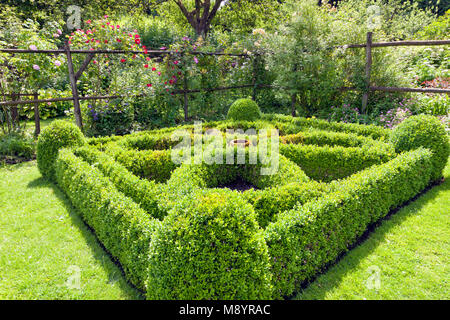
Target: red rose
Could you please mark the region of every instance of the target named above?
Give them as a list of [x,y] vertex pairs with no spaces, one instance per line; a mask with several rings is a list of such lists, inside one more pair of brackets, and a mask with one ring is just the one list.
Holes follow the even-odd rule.
[[152,87],[152,84],[147,84],[147,87]]
[[156,71],[156,68],[154,67],[153,66],[152,71]]
[[146,65],[145,63],[144,68],[148,68],[149,67],[147,63]]
[[122,58],[120,61],[123,63],[126,62],[126,59]]
[[136,40],[135,38],[135,43],[138,44],[140,44],[140,40],[138,37]]

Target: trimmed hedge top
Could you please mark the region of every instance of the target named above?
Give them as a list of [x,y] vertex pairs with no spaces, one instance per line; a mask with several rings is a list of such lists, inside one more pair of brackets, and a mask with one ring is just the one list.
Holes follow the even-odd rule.
[[264,240],[262,231],[258,225],[253,207],[235,193],[203,191],[185,199],[183,204],[175,206],[166,218],[162,226],[154,233],[150,248],[147,288],[147,298],[152,299],[269,299],[271,295],[271,277],[268,250]]
[[230,107],[227,115],[227,119],[237,121],[243,120],[246,121],[254,121],[261,118],[261,112],[256,102],[247,98],[239,99],[234,102]]
[[37,145],[37,160],[38,168],[43,176],[51,180],[55,180],[55,171],[54,166],[57,158],[58,150],[67,147],[72,147],[81,146],[86,143],[85,139],[80,129],[73,123],[61,120],[56,120],[43,130],[39,137]]
[[448,137],[444,127],[440,121],[436,117],[428,115],[419,115],[410,117],[397,126],[391,133],[390,140],[398,152],[409,151],[420,147],[429,148],[433,153],[433,167],[434,167],[432,179],[437,180],[441,178],[443,170],[445,167],[449,156],[450,148]]

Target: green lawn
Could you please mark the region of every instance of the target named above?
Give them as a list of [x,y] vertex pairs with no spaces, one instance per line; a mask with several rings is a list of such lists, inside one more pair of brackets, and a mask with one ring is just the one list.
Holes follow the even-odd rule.
[[[120,270],[98,243],[93,235],[83,223],[62,192],[40,177],[35,161],[22,164],[0,168],[0,299],[141,299],[141,295],[126,282]],[[449,268],[449,244],[450,222],[448,213],[450,206],[450,166],[447,166],[445,174],[447,181],[429,192],[382,223],[362,245],[352,250],[338,264],[331,268],[296,297],[299,299],[450,299],[448,290]],[[379,288],[367,288],[367,281],[375,276],[379,272]],[[76,270],[80,270],[80,289],[67,283],[77,284],[73,281]]]
[[[42,178],[34,161],[17,165],[0,168],[0,299],[140,299],[140,295],[126,282],[120,270],[101,247],[91,232],[83,223],[63,193]],[[76,279],[77,269],[80,271],[79,290]]]

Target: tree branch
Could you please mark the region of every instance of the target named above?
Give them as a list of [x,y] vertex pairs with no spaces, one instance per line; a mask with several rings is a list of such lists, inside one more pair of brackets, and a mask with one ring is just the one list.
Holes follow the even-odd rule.
[[207,25],[209,25],[209,24],[215,16],[222,3],[225,0],[216,0],[216,1],[213,8],[208,16],[207,21]]
[[181,0],[174,0],[174,1],[178,6],[182,12],[183,14],[194,29],[197,30],[198,23],[195,20],[192,12],[190,13],[183,4]]

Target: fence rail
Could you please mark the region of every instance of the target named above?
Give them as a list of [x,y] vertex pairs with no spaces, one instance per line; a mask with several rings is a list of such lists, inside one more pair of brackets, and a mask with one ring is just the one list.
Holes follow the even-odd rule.
[[[77,82],[91,61],[95,54],[144,54],[148,56],[158,57],[164,55],[175,55],[186,54],[220,56],[231,56],[249,58],[249,54],[241,53],[207,52],[188,51],[181,52],[162,50],[131,51],[125,50],[85,50],[71,49],[67,42],[64,49],[50,50],[37,50],[4,48],[0,48],[0,52],[15,54],[34,54],[38,53],[51,54],[65,54],[67,57],[69,78],[72,91],[72,97],[55,98],[45,99],[38,99],[37,93],[29,94],[18,93],[4,94],[2,96],[8,96],[13,98],[18,97],[33,96],[34,100],[18,100],[4,101],[0,102],[0,106],[15,106],[27,104],[35,104],[35,110],[36,134],[39,135],[39,117],[38,104],[43,103],[66,101],[73,101],[75,119],[78,126],[83,129],[79,100],[95,100],[114,99],[122,97],[118,95],[100,96],[78,96]],[[386,87],[375,86],[371,85],[370,81],[372,62],[372,48],[386,47],[409,46],[423,46],[450,45],[450,40],[418,40],[386,42],[372,42],[372,32],[367,32],[366,43],[362,44],[351,44],[338,46],[333,48],[366,48],[366,56],[365,73],[366,83],[362,100],[362,112],[367,111],[367,105],[370,91],[398,92],[408,92],[429,93],[450,94],[450,89],[426,88]],[[173,91],[174,94],[183,94],[184,98],[184,110],[185,120],[188,121],[188,94],[202,92],[209,92],[245,88],[253,88],[253,99],[255,99],[257,88],[269,88],[290,89],[286,87],[276,86],[268,84],[256,84],[256,74],[253,75],[251,84],[224,87],[193,89],[189,89],[186,81],[184,81],[182,90],[178,89]],[[75,72],[72,59],[71,54],[87,54],[86,58],[78,70]],[[292,94],[292,114],[295,115],[296,94]],[[353,87],[343,87],[338,89],[339,91],[354,90],[360,90],[359,88]],[[254,73],[256,69],[252,68]],[[142,94],[140,96],[146,96]]]

